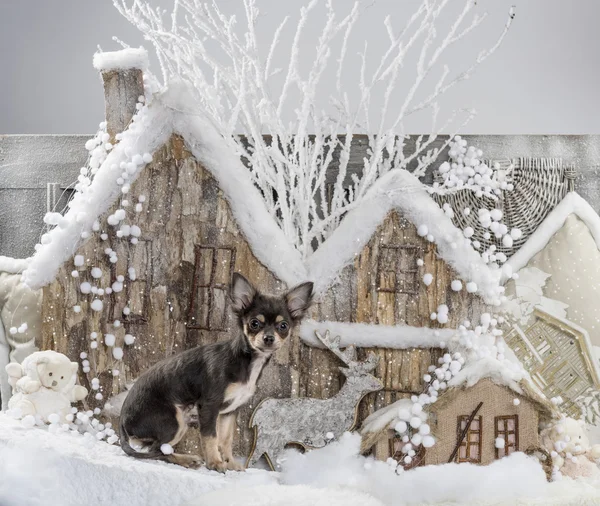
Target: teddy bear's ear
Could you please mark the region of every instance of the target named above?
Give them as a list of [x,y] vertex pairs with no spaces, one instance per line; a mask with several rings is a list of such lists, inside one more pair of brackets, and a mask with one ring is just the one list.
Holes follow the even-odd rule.
[[48,363],[48,359],[44,358],[40,358],[37,363],[36,368],[38,375],[42,375]]
[[78,369],[78,365],[80,365],[76,362],[71,362],[72,371],[73,373],[77,373]]

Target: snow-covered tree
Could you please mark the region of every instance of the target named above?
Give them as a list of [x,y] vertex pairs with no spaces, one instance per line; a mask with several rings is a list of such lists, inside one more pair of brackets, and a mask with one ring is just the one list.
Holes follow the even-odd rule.
[[[305,259],[332,233],[345,213],[361,203],[377,180],[392,171],[405,170],[412,161],[415,176],[423,177],[427,167],[447,144],[434,148],[437,131],[457,131],[473,116],[474,112],[457,109],[444,120],[439,119],[440,100],[448,91],[473,74],[474,70],[498,48],[510,27],[514,14],[511,10],[496,42],[455,73],[442,63],[447,51],[481,24],[485,17],[474,12],[477,1],[466,0],[451,24],[440,23],[459,0],[424,0],[399,28],[388,16],[382,22],[388,37],[387,48],[375,55],[365,43],[357,61],[347,52],[352,38],[364,36],[355,30],[361,11],[357,2],[341,14],[331,0],[312,0],[301,9],[294,27],[287,16],[273,33],[267,52],[257,42],[259,12],[255,0],[243,0],[246,21],[238,24],[234,16],[227,16],[216,3],[206,4],[198,0],[174,0],[173,9],[168,13],[143,0],[113,0],[115,7],[152,42],[161,65],[163,84],[182,79],[191,85],[203,110],[224,138],[247,164],[268,208],[289,240]],[[415,143],[407,143],[406,120],[416,113],[431,114],[431,134],[420,136]],[[367,134],[368,146],[360,173],[349,173],[351,143],[356,134]],[[311,38],[306,28],[311,23],[322,27],[317,37]],[[286,55],[287,68],[273,68],[277,56]],[[311,65],[300,64],[302,52],[309,52]],[[332,82],[334,93],[324,98],[322,90]],[[339,167],[335,175],[327,171],[333,160]],[[290,44],[283,41],[293,32]]]

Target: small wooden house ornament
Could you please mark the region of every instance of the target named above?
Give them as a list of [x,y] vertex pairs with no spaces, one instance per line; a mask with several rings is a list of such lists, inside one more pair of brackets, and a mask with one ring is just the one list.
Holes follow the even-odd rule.
[[[428,407],[429,425],[436,440],[435,444],[428,448],[420,447],[416,457],[407,468],[423,465],[466,462],[485,465],[516,451],[534,450],[539,448],[539,425],[541,421],[547,421],[557,414],[556,408],[546,399],[525,379],[517,382],[501,380],[503,372],[491,359],[477,365],[488,370],[475,381],[467,381],[474,366],[468,364],[435,403]],[[375,432],[370,427],[377,427],[377,413],[370,416],[361,432],[363,437],[362,450],[366,453],[371,451],[378,460],[396,459],[403,466],[403,454],[397,450],[404,444],[394,428],[399,421],[398,417],[389,417],[383,409],[381,415],[387,418],[385,425]]]

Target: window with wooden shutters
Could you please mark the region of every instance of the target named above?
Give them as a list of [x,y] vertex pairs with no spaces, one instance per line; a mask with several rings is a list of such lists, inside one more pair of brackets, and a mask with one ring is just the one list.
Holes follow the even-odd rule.
[[495,417],[495,441],[499,438],[504,439],[504,446],[499,448],[497,446],[495,449],[496,458],[498,459],[508,455],[518,450],[518,415],[512,416],[501,416]]
[[[459,447],[456,459],[457,462],[463,462],[480,463],[481,459],[482,416],[475,416],[472,421]],[[457,432],[457,438],[460,438],[466,428],[470,415],[463,415],[458,417]]]
[[417,259],[420,248],[415,245],[381,245],[379,248],[377,281],[378,279],[378,291],[416,295],[418,293],[417,266]]
[[195,261],[193,285],[189,309],[188,328],[197,329],[222,331],[227,330],[228,291],[231,278],[233,274],[235,262],[235,249],[228,247],[218,247],[206,245],[198,245],[195,249]]

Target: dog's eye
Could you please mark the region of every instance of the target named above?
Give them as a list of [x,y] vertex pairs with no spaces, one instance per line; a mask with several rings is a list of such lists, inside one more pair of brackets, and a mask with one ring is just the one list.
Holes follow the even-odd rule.
[[251,319],[249,323],[249,326],[251,330],[257,330],[260,328],[260,324],[259,320],[254,318],[255,319]]
[[64,376],[61,376],[61,380],[64,379]]
[[49,376],[52,376],[54,374],[51,372],[50,371]]
[[279,329],[282,331],[287,331],[289,327],[289,324],[286,322],[284,321],[279,324]]

